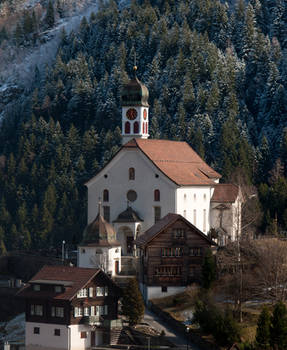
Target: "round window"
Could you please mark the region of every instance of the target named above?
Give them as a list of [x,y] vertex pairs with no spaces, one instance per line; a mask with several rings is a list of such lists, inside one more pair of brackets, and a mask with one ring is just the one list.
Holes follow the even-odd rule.
[[137,193],[133,190],[129,190],[127,193],[127,198],[129,201],[134,202],[137,198]]

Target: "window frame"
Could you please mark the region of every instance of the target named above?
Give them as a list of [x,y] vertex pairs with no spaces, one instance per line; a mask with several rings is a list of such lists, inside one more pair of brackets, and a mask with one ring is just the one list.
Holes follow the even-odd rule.
[[109,190],[108,189],[104,189],[103,192],[103,202],[109,202]]
[[160,202],[160,190],[159,189],[155,189],[154,192],[154,201],[156,202]]
[[129,169],[129,180],[135,180],[135,168],[131,167]]

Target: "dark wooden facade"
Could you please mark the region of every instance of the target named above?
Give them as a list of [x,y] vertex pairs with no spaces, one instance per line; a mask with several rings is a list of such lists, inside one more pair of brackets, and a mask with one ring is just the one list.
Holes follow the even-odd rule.
[[141,264],[139,276],[142,283],[148,286],[184,286],[196,282],[200,282],[201,276],[201,268],[206,250],[211,247],[212,241],[186,220],[181,215],[176,215],[178,218],[165,226],[160,232],[154,232],[152,236],[147,239],[145,243],[138,246],[141,252],[140,254]]
[[[94,311],[98,306],[107,307],[107,314],[94,317],[98,321],[97,324],[109,324],[105,321],[116,320],[118,316],[118,301],[121,295],[121,291],[110,279],[110,278],[101,271],[89,281],[76,290],[71,286],[65,284],[61,285],[61,281],[55,281],[55,283],[45,281],[36,283],[32,281],[19,293],[19,297],[25,298],[26,308],[26,321],[40,323],[65,325],[82,324],[89,324],[91,319],[84,314],[84,308],[89,308],[94,307]],[[107,295],[97,296],[96,294],[97,287],[107,287]],[[79,297],[77,293],[80,289],[87,289],[87,297]],[[82,308],[82,316],[76,316],[75,314],[75,308]],[[40,307],[41,311],[41,315],[37,315],[36,312],[31,311],[35,307]],[[61,316],[55,314],[55,308],[61,308]],[[61,291],[56,292],[55,287],[61,288]],[[69,293],[70,288],[74,289],[73,293]],[[36,284],[39,290],[34,289]],[[54,316],[51,309],[54,308]]]

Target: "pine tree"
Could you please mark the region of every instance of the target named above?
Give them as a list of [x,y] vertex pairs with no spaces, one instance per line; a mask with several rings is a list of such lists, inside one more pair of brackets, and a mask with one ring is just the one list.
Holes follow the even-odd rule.
[[271,319],[270,334],[270,345],[274,348],[280,350],[285,350],[287,347],[287,310],[285,304],[281,301],[275,305]]
[[208,289],[210,289],[213,283],[216,279],[216,266],[215,259],[213,255],[211,249],[207,250],[205,254],[203,263],[202,268],[202,284],[203,288]]
[[45,18],[45,22],[47,26],[48,29],[53,28],[53,27],[55,23],[54,9],[52,1],[50,0],[48,3],[48,5]]
[[257,324],[256,337],[256,347],[259,349],[269,349],[270,345],[270,324],[271,320],[270,318],[270,314],[267,307],[265,306],[264,306],[259,316]]
[[138,283],[136,279],[131,279],[128,284],[124,291],[122,303],[122,311],[123,313],[127,318],[130,324],[130,325],[134,325],[138,323],[141,319],[143,317],[144,311],[144,304],[142,296],[138,286]]

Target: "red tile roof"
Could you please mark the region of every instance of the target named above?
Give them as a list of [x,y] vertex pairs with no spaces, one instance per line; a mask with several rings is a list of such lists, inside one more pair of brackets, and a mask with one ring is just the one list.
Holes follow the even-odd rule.
[[182,216],[179,214],[169,213],[141,235],[136,239],[134,243],[138,246],[144,246],[148,243],[154,238],[161,232],[165,229],[173,224],[178,220],[182,220],[188,225],[198,234],[203,238],[205,239],[211,244],[215,245],[215,243],[211,240],[203,233],[201,231]]
[[216,184],[215,186],[213,195],[211,199],[211,202],[218,202],[223,203],[223,202],[227,203],[231,203],[235,202],[239,194],[239,187],[233,184]]
[[185,142],[149,139],[132,139],[123,146],[123,148],[139,148],[154,164],[158,169],[174,182],[179,185],[212,185],[215,183],[212,179],[221,177],[221,175],[208,166],[190,146]]
[[[44,298],[50,298],[64,300],[71,300],[77,293],[80,289],[84,288],[87,283],[97,275],[101,274],[113,284],[115,283],[103,272],[100,269],[84,268],[65,266],[44,266],[29,282],[24,288],[19,291],[18,296],[27,298],[31,297]],[[30,284],[42,284],[61,285],[65,285],[64,291],[61,293],[57,293],[52,290],[50,291],[35,291],[31,288]]]

